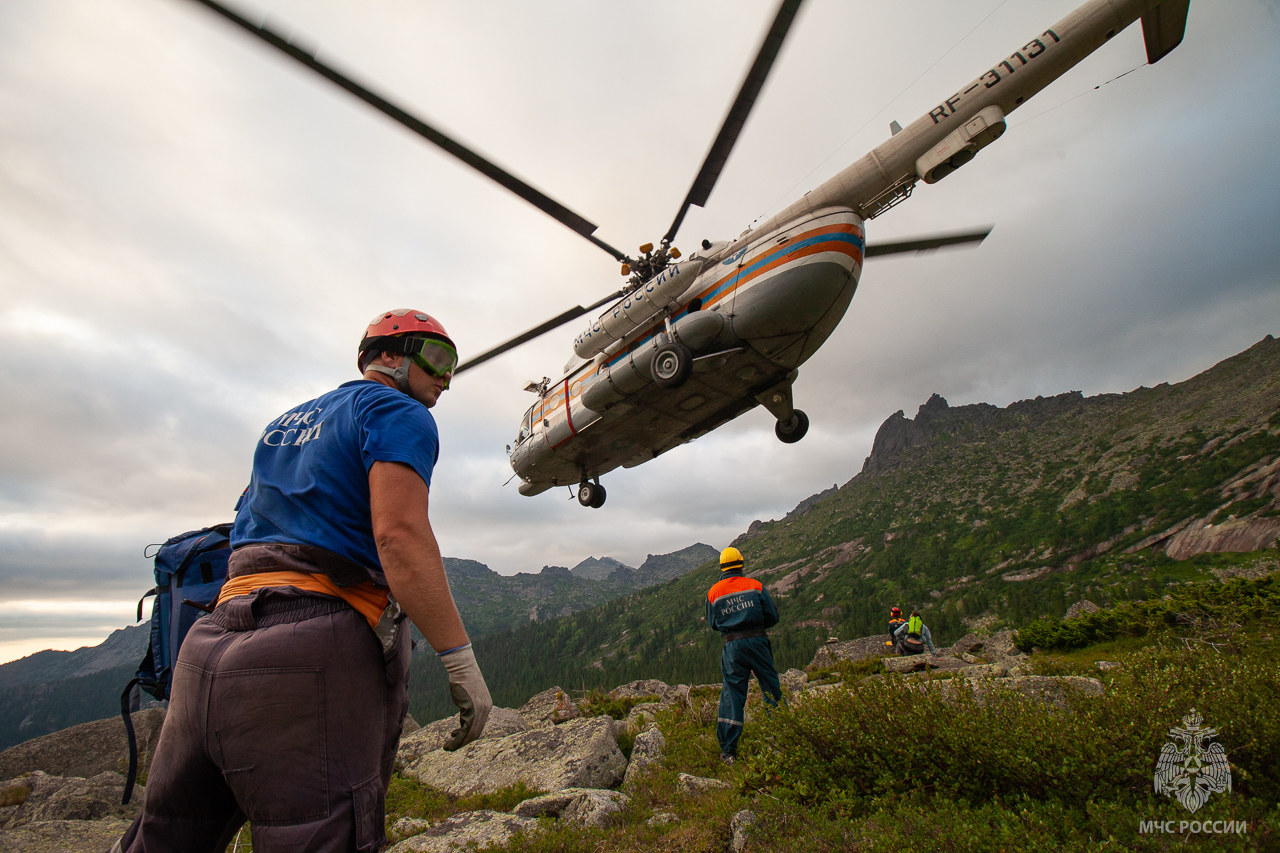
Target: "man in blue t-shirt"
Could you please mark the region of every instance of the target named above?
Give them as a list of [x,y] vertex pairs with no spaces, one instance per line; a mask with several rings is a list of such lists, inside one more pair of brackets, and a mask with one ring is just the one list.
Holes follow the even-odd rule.
[[438,454],[438,433],[431,413],[457,365],[456,348],[439,322],[421,311],[401,310],[382,313],[369,325],[358,352],[362,380],[349,382],[272,420],[257,439],[250,482],[237,507],[228,577],[212,616],[196,621],[180,649],[166,721],[149,774],[142,813],[115,848],[134,853],[221,851],[247,817],[258,851],[377,851],[384,843],[384,802],[408,701],[409,632],[406,617],[420,629],[448,670],[450,695],[460,710],[459,723],[445,749],[457,749],[481,735],[493,704],[452,597],[428,515],[429,486]]

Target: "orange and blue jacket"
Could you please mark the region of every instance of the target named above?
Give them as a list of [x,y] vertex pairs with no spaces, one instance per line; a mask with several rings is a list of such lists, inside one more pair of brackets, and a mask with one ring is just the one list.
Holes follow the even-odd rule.
[[759,581],[746,577],[739,571],[724,572],[721,579],[707,593],[706,616],[708,623],[713,629],[725,634],[751,630],[764,630],[778,623],[778,613],[772,598]]

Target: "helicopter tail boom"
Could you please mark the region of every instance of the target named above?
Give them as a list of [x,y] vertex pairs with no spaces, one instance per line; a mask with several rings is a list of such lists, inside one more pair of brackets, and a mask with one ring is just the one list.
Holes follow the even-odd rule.
[[1149,62],[1157,61],[1180,43],[1190,0],[1091,0],[1002,59],[924,115],[773,218],[757,227],[766,232],[825,207],[848,207],[871,219],[908,197],[917,182],[935,183],[969,161],[979,150],[999,138],[1005,128],[1005,117],[1135,21],[1143,20]]

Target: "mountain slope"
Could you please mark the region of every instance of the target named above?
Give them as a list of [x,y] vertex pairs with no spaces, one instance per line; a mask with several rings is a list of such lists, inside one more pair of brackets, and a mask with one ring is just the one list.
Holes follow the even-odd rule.
[[[778,601],[783,622],[772,635],[779,666],[805,664],[827,635],[862,636],[880,631],[890,605],[921,609],[938,642],[949,643],[975,625],[1023,625],[1043,615],[1058,616],[1084,597],[1102,605],[1157,596],[1172,584],[1231,573],[1239,562],[1264,558],[1237,553],[1273,548],[1280,524],[1280,344],[1269,338],[1183,383],[1086,398],[1074,392],[997,407],[983,404],[952,407],[935,394],[911,420],[897,412],[882,425],[862,472],[827,497],[815,496],[781,521],[757,522],[738,540],[751,574],[764,580]],[[570,689],[611,685],[642,677],[697,683],[718,679],[718,640],[701,621],[705,591],[715,579],[712,567],[569,617],[487,637],[475,644],[497,701],[510,707],[553,683]],[[450,711],[437,674],[425,667],[415,685],[414,714],[425,720]]]

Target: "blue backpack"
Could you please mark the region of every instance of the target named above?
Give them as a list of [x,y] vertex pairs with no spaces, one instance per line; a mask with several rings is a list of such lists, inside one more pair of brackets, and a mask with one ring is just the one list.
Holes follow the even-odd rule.
[[129,763],[123,802],[128,805],[137,774],[137,745],[131,715],[135,687],[140,687],[158,700],[169,700],[174,666],[182,643],[195,621],[212,610],[221,589],[227,578],[231,524],[227,523],[175,536],[161,545],[154,559],[155,587],[144,594],[138,604],[137,619],[142,620],[143,603],[148,596],[155,595],[150,624],[150,645],[135,675],[121,695],[121,710],[129,745]]

